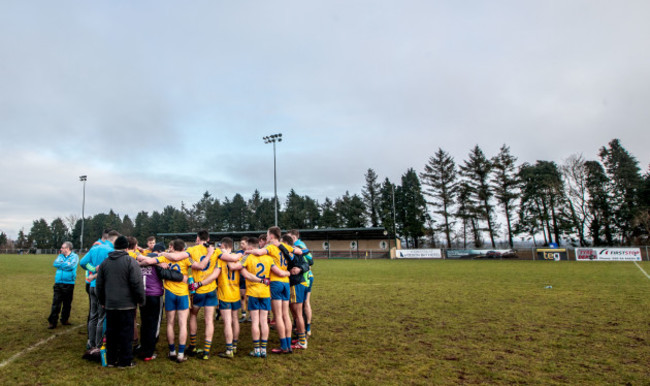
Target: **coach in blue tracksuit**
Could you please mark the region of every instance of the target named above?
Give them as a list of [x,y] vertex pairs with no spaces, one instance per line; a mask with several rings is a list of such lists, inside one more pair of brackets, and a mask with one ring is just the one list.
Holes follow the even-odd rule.
[[55,328],[59,317],[59,313],[61,313],[60,323],[64,325],[70,325],[69,320],[76,276],[77,268],[79,261],[78,255],[72,252],[73,246],[71,242],[67,241],[61,245],[61,253],[54,261],[53,266],[57,268],[53,290],[53,300],[51,308],[51,312],[48,318],[49,325],[49,329]]

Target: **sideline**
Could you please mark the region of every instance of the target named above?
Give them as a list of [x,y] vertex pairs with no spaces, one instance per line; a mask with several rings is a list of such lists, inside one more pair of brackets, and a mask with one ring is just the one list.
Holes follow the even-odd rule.
[[47,338],[42,340],[22,351],[16,354],[4,361],[0,363],[0,369],[1,369],[15,360],[21,356],[29,352],[34,350],[40,346],[52,340],[57,337],[71,332],[84,326],[84,323],[73,327],[67,330],[53,335]]
[[650,279],[650,275],[647,275],[649,274],[644,271],[646,270],[643,270],[641,266],[635,261],[634,262],[634,263],[648,279]]

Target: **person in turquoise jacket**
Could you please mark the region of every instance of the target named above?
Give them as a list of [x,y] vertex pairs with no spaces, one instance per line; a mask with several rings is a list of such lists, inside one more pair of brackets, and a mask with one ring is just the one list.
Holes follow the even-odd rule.
[[70,325],[69,319],[71,310],[71,304],[73,299],[74,287],[76,279],[77,268],[79,261],[78,255],[73,252],[73,244],[67,240],[61,247],[61,252],[55,260],[53,266],[57,269],[55,277],[55,283],[53,289],[53,300],[51,308],[51,312],[48,318],[49,325],[49,329],[56,328],[59,315],[61,316],[60,320],[62,325]]
[[93,246],[81,260],[80,263],[81,268],[91,272],[93,279],[90,284],[90,316],[88,322],[88,341],[87,346],[90,347],[83,356],[87,358],[91,358],[99,355],[104,333],[104,326],[105,312],[103,307],[101,307],[96,291],[96,282],[95,275],[101,264],[108,256],[108,254],[114,250],[114,242],[120,234],[117,231],[113,230],[108,233],[108,242],[103,245]]

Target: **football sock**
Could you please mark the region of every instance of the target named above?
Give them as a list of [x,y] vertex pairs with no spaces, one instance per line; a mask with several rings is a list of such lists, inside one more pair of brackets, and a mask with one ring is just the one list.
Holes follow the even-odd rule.
[[226,343],[226,352],[232,352],[233,350],[233,344],[231,343]]
[[306,334],[304,333],[299,333],[298,335],[299,343],[304,346],[305,344],[306,346]]
[[178,351],[179,355],[184,354],[185,349],[185,345],[183,345],[179,344],[179,349]]
[[286,342],[286,338],[282,338],[280,339],[281,349],[283,350],[287,350]]
[[169,351],[173,353],[174,351],[175,353],[175,344],[170,344],[168,345],[169,347]]
[[197,338],[196,339],[196,334],[192,335],[190,335],[190,344],[189,344],[192,348],[196,346],[196,342]]
[[306,332],[310,332],[311,330],[310,326],[312,325],[309,323],[307,323],[306,326]]
[[254,351],[257,353],[261,352],[260,351],[260,340],[255,340],[253,341],[254,347]]
[[209,353],[211,348],[211,341],[207,341],[207,339],[204,343],[204,351],[205,353]]

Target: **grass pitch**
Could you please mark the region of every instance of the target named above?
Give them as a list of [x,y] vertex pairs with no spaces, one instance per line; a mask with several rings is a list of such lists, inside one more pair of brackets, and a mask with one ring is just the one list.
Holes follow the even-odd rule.
[[[647,384],[650,377],[649,297],[650,281],[635,264],[618,262],[452,261],[316,260],[313,305],[314,310],[313,333],[308,350],[289,356],[271,356],[265,360],[245,357],[251,347],[250,324],[242,324],[239,353],[233,361],[213,356],[208,362],[192,359],[180,365],[161,358],[147,364],[138,359],[136,369],[106,369],[82,359],[86,338],[85,322],[88,302],[79,271],[71,319],[73,326],[47,330],[55,270],[52,266],[54,256],[0,256],[0,382],[23,384],[147,384],[174,383],[283,384],[448,384],[452,383],[601,384],[621,383]],[[222,322],[216,322],[213,354],[224,349]],[[167,354],[163,322],[158,350],[160,358]],[[270,348],[278,346],[277,334],[272,330],[269,344]],[[639,266],[650,273],[650,262],[640,262]],[[36,344],[47,339],[51,340],[34,348]]]

